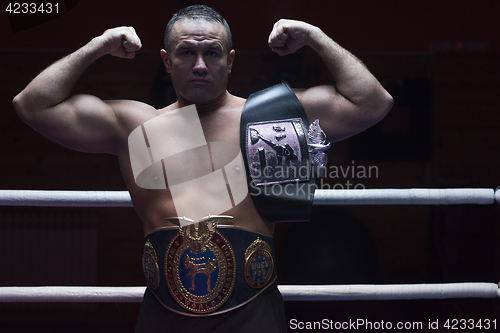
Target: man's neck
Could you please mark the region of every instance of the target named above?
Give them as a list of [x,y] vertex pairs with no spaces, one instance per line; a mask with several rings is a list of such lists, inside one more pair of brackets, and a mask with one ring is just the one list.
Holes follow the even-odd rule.
[[[229,103],[230,99],[230,95],[226,89],[221,95],[214,99],[205,103],[199,103],[195,104],[197,110],[200,117],[207,116],[215,112]],[[187,100],[179,99],[178,104],[180,108],[186,106],[194,104]]]

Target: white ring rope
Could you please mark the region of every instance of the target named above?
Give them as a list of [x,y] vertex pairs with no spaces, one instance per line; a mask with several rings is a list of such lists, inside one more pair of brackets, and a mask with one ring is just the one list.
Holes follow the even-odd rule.
[[320,285],[312,286],[296,285],[280,286],[279,288],[285,300],[290,301],[310,301],[371,300],[400,300],[423,299],[477,298],[493,298],[500,297],[498,285],[493,283],[451,283],[449,284],[408,284],[386,285]]
[[354,190],[319,190],[315,193],[314,204],[319,205],[432,205],[469,204],[493,204],[495,201],[495,193],[494,189],[468,188],[436,189],[376,189]]
[[[472,204],[494,204],[495,200],[500,203],[500,192],[485,188],[454,188],[452,189],[386,189],[332,190],[318,189],[315,193],[313,205],[427,205]],[[128,191],[66,191],[44,190],[0,190],[0,206],[34,206],[57,207],[132,207],[131,199]]]
[[[500,297],[500,291],[495,283],[457,283],[451,284],[381,285],[326,285],[312,286],[292,285],[278,286],[285,301],[321,301],[344,300],[387,300],[420,299],[471,298],[491,298]],[[368,189],[364,190],[316,190],[314,201],[314,205],[424,205],[433,204],[437,205],[456,204],[487,204],[500,203],[500,193],[491,189]],[[67,287],[45,286],[43,287],[0,287],[0,303],[11,302],[141,302],[146,287]],[[35,206],[58,207],[132,207],[129,193],[125,191],[58,191],[36,190],[0,190],[0,206]]]
[[34,206],[57,207],[132,207],[130,195],[128,191],[70,191],[48,190],[0,190],[0,206]]
[[[493,298],[500,297],[498,286],[493,283],[454,283],[452,284],[425,284],[403,285],[284,285],[278,287],[285,301],[334,301],[357,300],[396,300],[429,299],[474,298]],[[145,287],[90,287],[56,286],[44,286],[42,287],[0,287],[0,303],[10,303],[17,302],[21,303],[42,302],[96,302],[107,303],[130,302],[141,302],[145,291]]]

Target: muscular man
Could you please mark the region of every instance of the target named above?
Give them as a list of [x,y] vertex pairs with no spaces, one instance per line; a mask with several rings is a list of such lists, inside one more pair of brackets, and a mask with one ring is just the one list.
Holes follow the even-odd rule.
[[[155,191],[139,187],[134,180],[129,154],[128,137],[134,129],[157,116],[194,104],[207,142],[228,142],[240,146],[240,117],[246,100],[227,92],[227,82],[235,57],[235,52],[231,47],[231,36],[226,21],[216,12],[204,6],[192,6],[177,13],[166,28],[165,49],[161,50],[161,58],[171,78],[178,101],[159,110],[140,102],[128,100],[103,100],[91,95],[70,95],[81,74],[97,59],[107,54],[118,57],[132,59],[141,46],[141,41],[132,27],[121,27],[108,30],[78,50],[55,63],[38,75],[13,101],[16,112],[24,121],[41,134],[62,145],[79,151],[117,155],[122,173],[136,210],[143,223],[145,235],[172,224],[164,219],[175,215],[175,209],[170,191]],[[292,53],[306,45],[315,50],[325,62],[335,82],[335,86],[320,86],[294,92],[311,122],[318,119],[331,142],[339,141],[362,131],[382,119],[392,107],[392,98],[360,61],[322,32],[319,28],[303,22],[290,20],[279,20],[274,26],[269,37],[269,47],[281,56]],[[137,331],[150,331],[147,325],[156,326],[163,331],[178,325],[180,330],[227,331],[265,331],[276,332],[286,329],[281,304],[276,309],[268,303],[280,303],[280,296],[276,289],[267,292],[245,305],[219,315],[195,317],[165,310],[153,296],[144,301]],[[241,203],[223,214],[234,217],[225,223],[264,235],[273,235],[274,224],[262,218],[248,195]],[[219,325],[236,326],[222,329]]]

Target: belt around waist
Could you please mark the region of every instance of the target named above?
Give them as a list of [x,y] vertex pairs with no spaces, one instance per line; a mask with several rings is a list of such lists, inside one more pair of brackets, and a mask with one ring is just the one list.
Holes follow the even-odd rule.
[[171,311],[188,316],[207,316],[220,314],[244,305],[256,297],[275,281],[276,277],[274,241],[271,236],[255,232],[239,227],[222,225],[210,231],[195,229],[193,225],[185,227],[168,227],[157,229],[146,236],[142,260],[143,268],[148,287],[163,306]]

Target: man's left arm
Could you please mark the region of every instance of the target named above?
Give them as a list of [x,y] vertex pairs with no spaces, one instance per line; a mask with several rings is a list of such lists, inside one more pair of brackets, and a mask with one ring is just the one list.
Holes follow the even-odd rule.
[[308,45],[318,53],[327,66],[335,82],[334,86],[325,85],[313,87],[305,90],[295,91],[307,114],[310,121],[319,119],[322,128],[328,136],[328,141],[335,142],[359,133],[381,120],[391,109],[393,102],[392,98],[360,60],[339,45],[318,28],[304,22],[289,20],[280,20],[274,26],[269,38],[269,45],[273,51],[282,56],[293,53],[303,46]]

